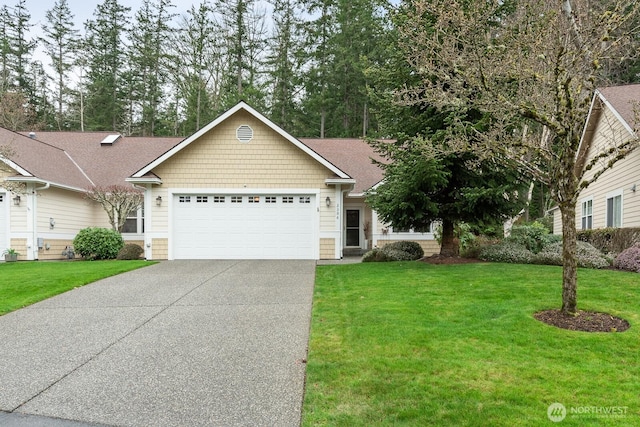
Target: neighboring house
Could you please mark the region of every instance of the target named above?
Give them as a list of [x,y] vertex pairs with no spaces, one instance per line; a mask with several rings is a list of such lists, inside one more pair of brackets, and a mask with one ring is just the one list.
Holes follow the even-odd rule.
[[382,171],[370,159],[379,158],[367,143],[358,139],[296,139],[249,106],[241,102],[187,139],[128,137],[101,132],[89,133],[51,132],[20,134],[0,129],[0,146],[10,146],[16,154],[4,162],[13,170],[0,176],[10,181],[25,183],[25,191],[18,196],[0,187],[0,248],[13,247],[21,253],[20,259],[58,259],[80,229],[90,226],[110,227],[106,215],[100,206],[83,198],[85,190],[91,187],[118,184],[134,185],[144,191],[144,206],[128,220],[123,233],[124,239],[144,246],[146,259],[339,259],[350,250],[359,252],[397,240],[419,240],[429,255],[438,252],[439,247],[432,233],[397,232],[378,222],[376,214],[365,204],[365,192],[382,179]]
[[[576,226],[578,230],[612,227],[640,227],[640,150],[634,150],[625,158],[617,162],[580,193],[576,211]],[[625,142],[636,140],[640,115],[640,84],[600,88],[595,92],[578,153],[586,153],[586,163],[603,150],[614,149]],[[562,234],[562,227],[559,209],[555,208],[551,210],[554,216],[554,234]],[[586,172],[584,179],[590,180],[604,165],[598,164]]]

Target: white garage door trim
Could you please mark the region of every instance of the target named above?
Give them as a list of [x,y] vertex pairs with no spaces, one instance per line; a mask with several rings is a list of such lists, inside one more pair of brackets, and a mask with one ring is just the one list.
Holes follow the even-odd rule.
[[9,243],[8,238],[10,230],[9,227],[9,209],[10,197],[9,193],[5,192],[0,192],[0,251],[4,251],[4,249],[9,247]]
[[[196,188],[176,188],[169,190],[170,201],[169,206],[169,240],[168,259],[195,258],[242,259],[246,258],[261,259],[319,259],[319,189],[284,189],[280,188],[268,189],[246,188],[236,189]],[[190,202],[183,201],[196,208],[197,200],[204,201],[198,208],[213,209],[223,206],[232,212],[236,209],[236,213],[248,220],[247,231],[236,222],[230,221],[226,226],[232,234],[234,228],[245,235],[245,239],[254,239],[248,247],[240,240],[236,246],[230,235],[224,237],[229,239],[229,245],[224,243],[225,250],[216,250],[214,245],[209,249],[208,244],[201,241],[193,244],[207,248],[201,251],[191,250],[184,237],[189,224],[182,219],[179,224],[180,215],[190,215],[194,212],[180,211],[180,196],[190,196]],[[290,205],[282,203],[284,197],[295,202],[291,206],[296,213],[288,210],[291,227],[297,226],[301,234],[277,235],[268,232],[274,227],[265,227],[270,218],[276,227],[281,226]],[[215,232],[194,235],[191,230],[191,239],[203,238],[211,240]],[[230,201],[233,196],[242,196],[242,203],[235,205]],[[214,196],[225,196],[223,205],[214,203]],[[255,205],[248,202],[248,195],[257,197]],[[273,242],[274,236],[280,236],[281,242],[282,246]],[[269,217],[269,212],[262,209],[271,209],[279,215]],[[264,249],[261,243],[274,245],[271,250]],[[277,201],[274,205],[266,205],[266,197],[270,197],[269,201]],[[304,216],[297,217],[298,212]],[[216,213],[210,211],[207,215]],[[225,216],[219,219],[229,218]]]

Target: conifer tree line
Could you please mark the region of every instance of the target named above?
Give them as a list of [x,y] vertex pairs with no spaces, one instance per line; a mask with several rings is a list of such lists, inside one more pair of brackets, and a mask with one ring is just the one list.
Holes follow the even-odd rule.
[[190,135],[242,99],[291,133],[301,137],[356,137],[375,134],[377,130],[376,116],[367,101],[373,83],[367,80],[367,69],[383,64],[384,42],[388,28],[386,0],[267,0],[198,0],[184,13],[178,13],[172,0],[143,0],[136,11],[124,6],[116,0],[104,0],[96,6],[92,16],[79,28],[67,0],[56,0],[46,12],[45,19],[36,27],[23,0],[16,0],[15,4],[0,6],[0,126],[17,131],[45,130],[112,131],[128,135],[153,136]]

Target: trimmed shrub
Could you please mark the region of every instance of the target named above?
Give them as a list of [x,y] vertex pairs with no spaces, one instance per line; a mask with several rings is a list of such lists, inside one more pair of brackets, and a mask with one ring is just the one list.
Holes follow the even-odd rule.
[[73,245],[76,252],[86,259],[92,260],[113,259],[117,256],[119,251],[125,245],[121,235],[117,232],[111,229],[94,227],[89,227],[79,231],[74,240]]
[[380,248],[375,248],[363,254],[362,262],[382,262],[387,261],[386,257],[382,252]]
[[397,250],[399,251],[406,252],[411,256],[413,260],[418,260],[424,256],[424,252],[421,246],[417,242],[411,241],[399,241],[385,245],[382,249],[385,252],[389,252]]
[[507,241],[515,243],[523,246],[527,249],[535,254],[541,251],[546,243],[548,244],[551,235],[549,231],[542,223],[536,221],[526,225],[515,225],[512,227],[510,236],[504,239]]
[[506,240],[495,245],[485,247],[480,251],[479,258],[486,261],[497,262],[529,264],[533,258],[533,253],[524,246],[524,245]]
[[640,244],[635,244],[635,245],[623,251],[615,258],[613,263],[613,267],[617,269],[636,272],[640,272]]
[[122,249],[118,253],[116,259],[121,260],[135,260],[139,259],[144,252],[143,248],[136,244],[125,244]]
[[577,239],[591,244],[605,254],[613,253],[614,254],[620,253],[640,242],[640,228],[604,228],[600,229],[579,230],[577,233]]
[[[599,251],[599,250],[589,243],[578,241],[576,253],[578,267],[591,268],[596,268],[596,269],[609,267],[611,264],[610,260]],[[548,246],[534,257],[532,262],[536,264],[557,265],[562,265],[562,241]]]
[[407,241],[400,241],[398,242],[390,243],[381,248],[375,248],[364,255],[362,261],[366,262],[406,261],[417,260],[424,256],[424,252],[421,246],[417,242]]

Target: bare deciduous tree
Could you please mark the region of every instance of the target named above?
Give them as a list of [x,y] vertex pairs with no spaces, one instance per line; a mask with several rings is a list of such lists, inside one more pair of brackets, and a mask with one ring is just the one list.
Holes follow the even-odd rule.
[[143,202],[143,193],[134,188],[120,185],[113,185],[104,187],[95,186],[88,189],[85,197],[90,200],[99,203],[103,208],[107,214],[113,230],[121,232],[129,213],[140,208]]
[[[636,141],[615,141],[614,149],[597,154],[599,163],[585,161],[586,152],[578,149],[595,88],[606,83],[605,69],[622,64],[636,53],[640,3],[624,1],[554,0],[520,1],[489,0],[479,1],[449,0],[414,0],[405,5],[407,10],[400,29],[408,61],[421,78],[418,86],[406,88],[398,93],[399,101],[408,104],[427,103],[446,110],[473,108],[490,113],[491,120],[488,132],[471,133],[468,126],[452,124],[449,130],[450,145],[463,150],[469,149],[471,140],[486,155],[500,154],[517,161],[523,169],[550,188],[561,213],[563,228],[563,276],[562,311],[567,314],[576,314],[577,295],[576,234],[575,214],[578,194],[593,181],[584,177],[588,167],[609,168],[636,147]],[[538,131],[538,136],[522,137],[525,126]]]

